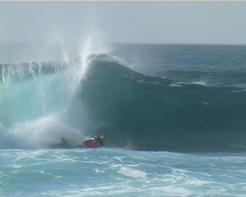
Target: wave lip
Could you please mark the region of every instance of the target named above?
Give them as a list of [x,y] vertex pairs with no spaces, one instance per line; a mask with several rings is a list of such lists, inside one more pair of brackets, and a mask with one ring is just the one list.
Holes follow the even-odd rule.
[[0,67],[0,81],[4,84],[11,80],[12,81],[16,81],[26,79],[32,79],[40,75],[55,73],[60,71],[66,68],[69,64],[65,62],[59,61],[50,61],[48,62],[29,62],[17,64],[1,64]]

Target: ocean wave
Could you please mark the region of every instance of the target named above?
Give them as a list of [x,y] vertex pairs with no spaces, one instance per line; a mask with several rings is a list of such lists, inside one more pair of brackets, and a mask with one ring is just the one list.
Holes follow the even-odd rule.
[[126,146],[131,143],[135,149],[156,150],[166,149],[171,150],[219,150],[232,149],[239,144],[245,144],[245,131],[246,104],[245,106],[246,93],[239,88],[235,87],[219,86],[207,86],[203,83],[184,83],[180,86],[171,85],[176,81],[158,77],[145,75],[137,72],[126,67],[119,62],[105,55],[103,56],[96,56],[91,63],[86,78],[81,85],[79,96],[86,105],[89,118],[92,122],[91,129],[99,133],[103,131],[107,134],[109,143],[112,145]]
[[[95,55],[88,55],[86,70],[82,78],[79,71],[81,62],[75,60],[61,64],[56,62],[42,63],[21,64],[20,71],[18,65],[0,65],[2,80],[10,79],[14,82],[6,87],[0,89],[3,93],[0,97],[0,108],[1,136],[13,145],[20,140],[28,145],[27,147],[52,147],[58,143],[60,139],[65,137],[70,142],[70,134],[72,139],[71,146],[78,145],[79,141],[76,136],[83,135],[105,134],[107,138],[107,146],[122,147],[133,149],[148,150],[200,151],[239,150],[245,149],[246,141],[245,124],[246,110],[246,93],[243,88],[218,85],[211,86],[201,79],[190,82],[181,82],[168,77],[149,76],[131,69],[125,65],[118,59],[107,54],[99,54]],[[44,120],[49,120],[50,114],[57,114],[59,124],[52,122],[48,127]],[[9,139],[11,133],[18,138],[13,140]],[[73,129],[77,134],[73,135]]]

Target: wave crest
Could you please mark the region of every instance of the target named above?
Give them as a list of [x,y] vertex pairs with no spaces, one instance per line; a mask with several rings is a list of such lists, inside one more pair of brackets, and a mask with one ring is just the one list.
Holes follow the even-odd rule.
[[118,61],[108,56],[96,56],[91,63],[86,79],[81,86],[80,97],[87,107],[87,111],[92,122],[91,129],[95,131],[105,131],[109,137],[109,142],[115,145],[126,146],[133,143],[136,149],[155,150],[167,149],[174,150],[213,150],[236,149],[241,145],[245,144],[245,133],[246,125],[245,121],[246,113],[246,104],[245,106],[246,93],[241,91],[235,92],[240,88],[207,86],[199,84],[184,84],[178,87],[170,85],[176,82],[175,81],[152,76],[147,76],[127,68]]

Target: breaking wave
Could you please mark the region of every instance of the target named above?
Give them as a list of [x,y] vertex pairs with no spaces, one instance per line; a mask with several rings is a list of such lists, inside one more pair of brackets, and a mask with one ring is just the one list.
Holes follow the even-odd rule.
[[107,56],[97,56],[92,62],[86,78],[80,89],[80,96],[87,107],[89,119],[97,126],[96,130],[106,131],[109,137],[109,141],[115,145],[127,146],[138,149],[153,150],[181,150],[185,151],[212,150],[239,149],[245,148],[246,142],[245,133],[246,125],[245,121],[246,113],[246,92],[241,89],[236,87],[216,86],[207,86],[203,84],[196,84],[184,83],[177,86],[173,86],[176,81],[153,76],[147,76],[134,71],[120,64],[120,62],[114,61]]
[[246,114],[246,92],[238,87],[218,86],[208,86],[204,81],[197,81],[193,83],[181,83],[173,78],[165,78],[146,75],[130,69],[117,59],[106,54],[99,54],[86,56],[88,66],[85,77],[77,77],[82,62],[76,60],[65,62],[30,63],[15,65],[0,65],[1,84],[0,89],[0,119],[1,147],[52,147],[61,144],[65,138],[68,147],[76,147],[86,135],[97,134],[106,134],[108,146],[126,147],[135,149],[148,150],[200,151],[239,150],[245,149],[246,145],[246,124],[245,120]]

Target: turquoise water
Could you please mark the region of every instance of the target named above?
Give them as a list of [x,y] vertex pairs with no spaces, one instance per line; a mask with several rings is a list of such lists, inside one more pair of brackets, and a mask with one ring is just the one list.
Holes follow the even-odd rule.
[[0,196],[49,196],[53,197],[58,196],[129,196],[244,196],[246,192],[246,184],[245,180],[246,174],[246,153],[234,154],[222,153],[204,154],[200,154],[161,152],[153,152],[135,151],[119,149],[104,148],[93,150],[83,149],[61,150],[1,150],[0,173]]
[[[238,196],[245,196],[246,190],[246,153],[246,121],[246,85],[246,46],[194,45],[125,45],[116,45],[112,52],[99,50],[101,52],[86,49],[75,59],[51,61],[32,61],[31,55],[26,48],[27,56],[21,55],[25,59],[31,60],[24,63],[1,62],[0,67],[0,196],[7,197],[64,196],[68,197],[101,196]],[[106,147],[98,149],[77,149],[83,139],[90,135],[106,134]],[[14,60],[14,55],[10,51],[5,61]],[[64,139],[67,145],[60,149],[54,149],[51,147],[61,147]]]

